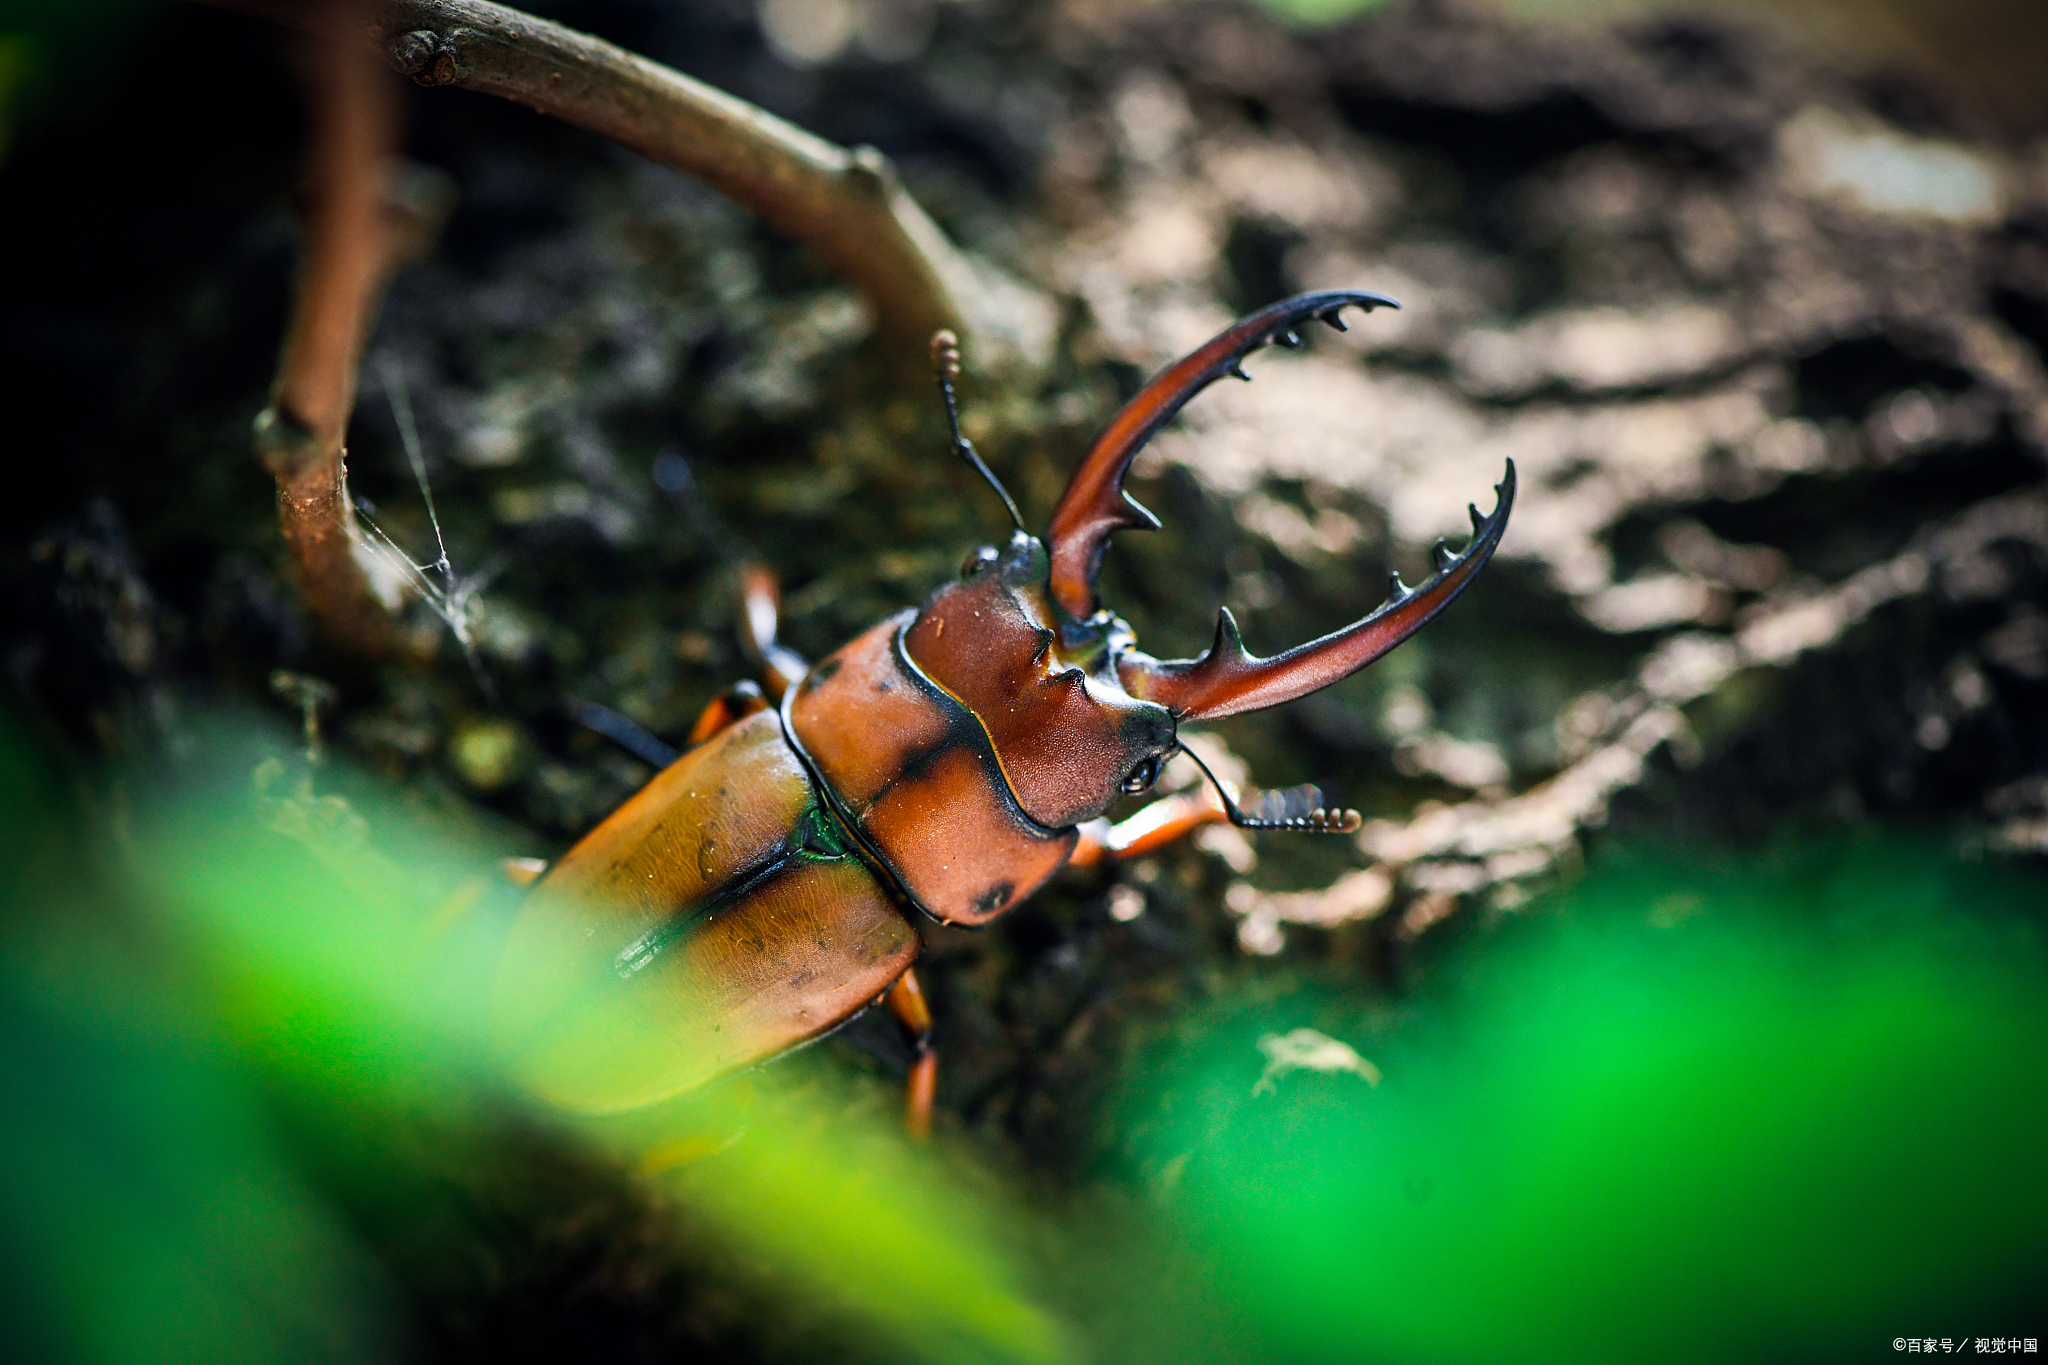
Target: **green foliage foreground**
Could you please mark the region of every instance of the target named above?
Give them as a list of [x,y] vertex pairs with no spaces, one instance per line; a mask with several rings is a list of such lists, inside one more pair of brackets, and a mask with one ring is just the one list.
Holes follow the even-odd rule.
[[2048,978],[2038,882],[1951,861],[1934,847],[1862,837],[1755,858],[1693,854],[1616,859],[1474,949],[1368,1052],[1386,1075],[1376,1089],[1349,1075],[1297,1075],[1263,1098],[1242,1036],[1218,1036],[1156,1104],[1155,1169],[1174,1173],[1175,1207],[1208,1250],[1214,1275],[1286,1359],[1431,1361],[1866,1359],[1900,1337],[2040,1335],[2039,1294],[2048,1260]]
[[[2025,1315],[2048,1266],[2048,966],[2039,883],[1899,840],[1857,839],[1767,856],[1693,853],[1608,861],[1572,889],[1467,946],[1396,1011],[1344,992],[1272,1005],[1224,1001],[1126,1086],[1120,1125],[1131,1166],[1059,1208],[1026,1200],[960,1150],[917,1153],[896,1138],[885,1089],[809,1054],[685,1102],[598,1126],[540,1113],[507,1082],[484,1029],[497,936],[517,899],[490,879],[488,849],[446,835],[396,798],[326,796],[293,757],[266,759],[224,729],[207,779],[158,789],[129,773],[83,799],[10,730],[0,760],[6,915],[0,981],[0,1269],[11,1296],[0,1349],[10,1360],[388,1360],[416,1329],[408,1316],[461,1246],[423,1252],[413,1230],[450,1180],[489,1185],[512,1132],[538,1132],[669,1217],[675,1242],[726,1267],[774,1322],[742,1335],[766,1355],[957,1361],[1866,1358],[1901,1336],[2041,1334]],[[1357,1047],[1381,1073],[1291,1071],[1262,1086],[1259,1038],[1307,1023]]]

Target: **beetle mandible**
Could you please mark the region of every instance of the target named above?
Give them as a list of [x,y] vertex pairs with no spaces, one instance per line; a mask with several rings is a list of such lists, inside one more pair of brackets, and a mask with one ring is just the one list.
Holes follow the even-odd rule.
[[1341,309],[1398,305],[1374,293],[1335,291],[1298,295],[1246,317],[1153,379],[1116,416],[1088,452],[1040,538],[1026,533],[1013,503],[959,431],[952,386],[958,353],[946,332],[933,346],[956,450],[996,486],[1018,527],[1006,544],[970,555],[961,577],[810,667],[775,642],[773,584],[756,580],[747,590],[749,629],[766,687],[742,684],[710,704],[684,753],[559,859],[536,885],[510,930],[494,1011],[496,1029],[526,1081],[548,1100],[583,1113],[617,1112],[655,1103],[825,1035],[879,999],[889,1006],[916,1046],[905,1120],[918,1136],[928,1127],[935,1074],[928,1013],[911,967],[921,945],[914,916],[977,927],[1014,908],[1066,864],[1140,852],[1219,817],[1245,827],[1347,832],[1358,825],[1356,812],[1325,810],[1313,787],[1268,794],[1248,813],[1213,776],[1214,802],[1167,797],[1113,828],[1101,817],[1123,795],[1144,792],[1179,746],[1178,726],[1277,705],[1325,687],[1378,659],[1440,612],[1469,584],[1498,546],[1515,498],[1510,461],[1490,516],[1472,509],[1473,541],[1459,554],[1436,545],[1433,575],[1413,589],[1394,576],[1389,600],[1357,623],[1268,659],[1248,656],[1226,608],[1210,648],[1195,660],[1160,661],[1139,651],[1128,625],[1098,602],[1094,582],[1111,533],[1160,525],[1122,486],[1140,446],[1196,394],[1266,344],[1300,345],[1299,326],[1316,318],[1342,331]]

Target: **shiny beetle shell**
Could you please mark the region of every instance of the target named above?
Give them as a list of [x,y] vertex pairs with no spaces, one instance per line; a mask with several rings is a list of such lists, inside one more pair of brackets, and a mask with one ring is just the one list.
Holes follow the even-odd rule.
[[[534,1090],[569,1109],[609,1113],[659,1101],[818,1037],[874,1001],[908,970],[919,949],[915,917],[976,926],[1016,907],[1069,861],[1083,824],[1151,783],[1178,746],[1178,725],[1272,706],[1310,693],[1364,667],[1422,627],[1470,584],[1500,542],[1516,492],[1512,464],[1465,551],[1436,550],[1434,573],[1350,626],[1266,660],[1247,654],[1226,609],[1210,649],[1194,660],[1159,661],[1137,650],[1130,628],[1097,602],[1094,582],[1110,534],[1159,524],[1121,489],[1136,450],[1191,397],[1268,343],[1299,344],[1297,327],[1315,318],[1341,329],[1341,308],[1392,305],[1378,295],[1333,291],[1290,299],[1244,319],[1155,378],[1109,423],[1070,483],[1042,540],[1019,530],[1006,545],[978,550],[922,607],[878,624],[794,680],[776,710],[754,711],[683,755],[569,851],[536,886],[510,931],[493,1013],[498,1037]],[[1327,828],[1326,813],[1263,822],[1242,816],[1225,792],[1230,817],[1252,827]],[[951,410],[949,338],[934,343]],[[986,471],[956,429],[956,448]]]

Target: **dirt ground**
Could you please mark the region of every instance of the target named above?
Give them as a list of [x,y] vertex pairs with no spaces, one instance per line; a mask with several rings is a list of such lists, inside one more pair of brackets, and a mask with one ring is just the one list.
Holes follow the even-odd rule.
[[[1845,72],[1721,22],[1666,19],[1564,34],[1437,3],[1394,7],[1327,31],[1293,32],[1245,5],[998,0],[935,7],[928,26],[766,40],[747,5],[606,2],[544,10],[703,78],[833,139],[889,152],[922,204],[976,257],[1023,347],[967,361],[966,425],[1035,523],[1122,396],[1235,316],[1300,289],[1366,287],[1403,304],[1248,363],[1254,382],[1207,393],[1140,463],[1133,490],[1166,524],[1111,549],[1102,594],[1158,656],[1199,652],[1227,603],[1265,654],[1335,628],[1381,600],[1390,569],[1417,576],[1514,459],[1523,491],[1498,559],[1448,615],[1379,666],[1298,705],[1213,726],[1207,753],[1265,787],[1311,781],[1367,817],[1356,840],[1217,832],[1122,869],[1068,873],[1026,909],[978,933],[929,927],[922,973],[938,1019],[940,1125],[1050,1189],[1075,1189],[1115,1163],[1117,1082],[1215,1001],[1344,990],[1356,1017],[1393,1013],[1446,946],[1486,934],[1613,841],[1757,841],[1876,822],[1930,834],[1971,856],[2042,859],[2048,840],[2048,147],[1988,131],[1900,77]],[[352,483],[391,542],[426,562],[435,537],[403,453],[400,413],[414,419],[454,574],[474,602],[468,653],[426,603],[410,607],[411,658],[375,668],[322,653],[296,607],[249,425],[269,383],[292,281],[300,100],[275,38],[256,23],[188,4],[161,9],[0,162],[0,249],[13,266],[0,321],[16,488],[0,509],[8,592],[0,628],[13,698],[87,767],[103,755],[176,765],[193,717],[227,703],[297,724],[279,669],[337,687],[325,726],[341,757],[512,851],[553,856],[652,774],[575,719],[593,701],[674,742],[708,698],[746,670],[735,637],[735,568],[759,560],[782,575],[786,642],[813,658],[947,580],[965,552],[1002,532],[1003,511],[947,453],[937,400],[873,343],[864,304],[729,203],[579,132],[462,91],[411,91],[406,152],[453,191],[455,208],[432,254],[398,279],[376,333],[350,441]],[[505,1139],[537,1179],[459,1197],[480,1268],[417,1277],[421,1337],[437,1359],[515,1354],[551,1339],[814,1359],[706,1291],[628,1185],[533,1136]],[[908,1056],[885,1023],[864,1019],[827,1044],[887,1092]]]

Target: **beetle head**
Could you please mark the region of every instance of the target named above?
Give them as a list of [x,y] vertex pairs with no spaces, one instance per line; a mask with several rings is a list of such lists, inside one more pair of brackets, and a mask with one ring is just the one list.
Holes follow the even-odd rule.
[[[1196,659],[1162,661],[1138,651],[1127,625],[1099,605],[1094,587],[1108,537],[1119,529],[1156,529],[1160,522],[1121,488],[1131,461],[1147,439],[1197,393],[1226,374],[1246,378],[1242,359],[1263,345],[1300,345],[1297,327],[1314,318],[1343,331],[1342,307],[1398,306],[1376,294],[1334,291],[1296,296],[1245,318],[1160,374],[1123,408],[1099,437],[1062,497],[1042,542],[1019,529],[1005,547],[987,547],[970,556],[960,580],[934,593],[905,637],[906,650],[928,675],[982,720],[1022,808],[1044,825],[1061,826],[1102,813],[1122,792],[1142,790],[1177,746],[1177,724],[1269,707],[1314,692],[1368,665],[1421,628],[1465,589],[1497,548],[1512,506],[1516,478],[1509,462],[1491,515],[1472,510],[1473,539],[1461,553],[1436,546],[1431,578],[1411,589],[1395,574],[1388,600],[1361,621],[1265,660],[1246,653],[1228,609],[1221,611],[1213,646]],[[940,382],[952,411],[951,372],[938,344]],[[987,473],[955,426],[955,448]]]
[[1002,547],[987,547],[968,558],[961,577],[930,597],[905,636],[905,650],[928,676],[975,714],[987,731],[1012,791],[1025,811],[1041,824],[1058,829],[1101,814],[1123,793],[1145,790],[1176,745],[1174,717],[1166,706],[1132,697],[1117,675],[1108,622],[1080,624],[1053,602],[1048,591],[1050,558],[1042,542],[1020,530]]

